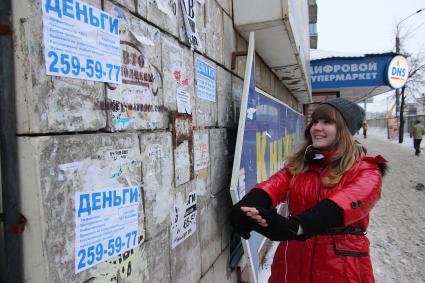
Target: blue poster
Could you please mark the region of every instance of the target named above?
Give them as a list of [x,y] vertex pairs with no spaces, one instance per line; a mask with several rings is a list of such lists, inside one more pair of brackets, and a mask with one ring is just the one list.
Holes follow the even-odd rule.
[[[253,188],[258,183],[266,180],[284,167],[284,160],[295,151],[298,144],[302,139],[302,135],[304,128],[304,116],[278,101],[270,97],[257,89],[249,92],[247,112],[245,119],[245,125],[241,157],[239,178],[237,187],[239,199]],[[258,252],[265,238],[254,231],[248,241],[256,277],[259,265]]]
[[132,249],[138,245],[139,233],[138,216],[139,218],[139,204],[140,200],[138,187],[125,187],[121,188],[106,189],[101,191],[79,192],[75,192],[75,208],[76,206],[75,221],[76,225],[75,232],[75,273],[81,272],[118,255],[124,252]]
[[216,69],[211,65],[205,61],[199,58],[196,58],[196,71],[197,75],[196,79],[197,79],[196,83],[197,89],[197,96],[204,99],[214,102],[216,101]]
[[[250,40],[241,107],[235,156],[232,175],[231,190],[233,202],[236,203],[258,183],[264,181],[283,168],[285,159],[296,150],[297,146],[302,139],[304,127],[304,116],[278,100],[260,90],[255,88],[255,66],[253,52],[254,50],[250,34]],[[243,241],[243,245],[251,263],[253,275],[256,282],[260,263],[259,252],[265,239],[262,235],[252,231],[249,241]]]
[[46,65],[46,74],[56,76],[113,83],[118,84],[122,84],[121,61],[120,34],[119,29],[119,19],[97,8],[82,1],[76,0],[42,0],[44,57]]

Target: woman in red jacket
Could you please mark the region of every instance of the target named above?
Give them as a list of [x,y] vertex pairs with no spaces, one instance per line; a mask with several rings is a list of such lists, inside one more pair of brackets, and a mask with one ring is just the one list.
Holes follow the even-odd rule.
[[[245,238],[249,238],[250,231],[254,230],[275,241],[281,241],[274,257],[269,283],[320,282],[375,282],[369,254],[369,242],[366,236],[366,232],[369,222],[369,213],[380,197],[382,173],[386,167],[386,161],[381,156],[371,157],[365,155],[365,150],[356,144],[352,136],[362,125],[365,111],[356,104],[342,98],[337,98],[321,104],[313,112],[311,121],[305,131],[305,145],[288,160],[285,167],[266,181],[258,184],[233,207],[230,214],[230,220],[236,232]],[[288,205],[289,217],[280,216],[273,207],[285,201]]]

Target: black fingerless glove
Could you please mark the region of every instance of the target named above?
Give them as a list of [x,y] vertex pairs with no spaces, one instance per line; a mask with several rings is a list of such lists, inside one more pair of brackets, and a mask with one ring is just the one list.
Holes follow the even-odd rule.
[[[330,200],[326,199],[317,204],[317,205],[307,210],[298,216],[286,218],[278,214],[275,209],[258,209],[260,214],[268,223],[268,227],[263,227],[257,224],[254,226],[254,230],[274,241],[289,240],[304,240],[316,235],[324,233],[331,229],[343,225],[343,211],[337,204]],[[304,231],[301,235],[297,235],[300,225]]]
[[258,225],[255,220],[248,216],[239,207],[243,207],[268,208],[272,206],[272,201],[268,194],[264,190],[254,188],[247,194],[237,203],[233,206],[229,214],[230,222],[235,232],[245,239],[249,239],[251,231]]
[[294,217],[300,224],[303,229],[303,234],[305,238],[308,238],[315,235],[324,233],[329,230],[343,225],[343,211],[337,204],[330,200],[326,199],[317,204],[317,205],[307,210],[301,214]]
[[299,223],[296,219],[292,218],[287,218],[282,216],[277,213],[276,209],[267,209],[257,208],[260,214],[266,221],[268,225],[267,227],[263,227],[257,224],[254,226],[254,230],[259,233],[263,235],[273,241],[292,240],[297,239],[297,234],[299,227]]

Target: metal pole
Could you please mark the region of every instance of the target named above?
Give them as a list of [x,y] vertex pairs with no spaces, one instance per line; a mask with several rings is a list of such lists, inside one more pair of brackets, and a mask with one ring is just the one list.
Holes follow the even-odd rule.
[[[396,89],[396,115],[395,113],[397,120],[399,116],[400,106],[400,90],[398,89]],[[400,51],[400,41],[399,37],[398,24],[397,26],[396,44],[396,53],[399,53]],[[399,126],[399,121],[398,124]]]
[[[408,19],[413,16],[425,10],[425,8],[422,8],[411,14],[405,18],[400,21],[399,22],[396,27],[396,32],[395,49],[396,53],[400,53],[400,45],[399,30],[400,24]],[[396,110],[397,126],[398,132],[400,129],[400,125],[401,121],[399,120],[400,118],[400,90],[396,88]],[[403,142],[402,141],[401,134],[403,134],[399,132],[399,143]]]
[[0,3],[0,106],[0,137],[1,173],[2,187],[1,189],[4,214],[3,213],[4,225],[4,236],[5,244],[4,248],[0,246],[1,265],[0,280],[3,282],[13,283],[14,282],[23,282],[22,255],[22,250],[21,235],[14,234],[14,228],[19,222],[20,217],[19,204],[20,195],[17,177],[17,151],[15,98],[14,65],[13,37],[12,18],[12,0],[2,0]]

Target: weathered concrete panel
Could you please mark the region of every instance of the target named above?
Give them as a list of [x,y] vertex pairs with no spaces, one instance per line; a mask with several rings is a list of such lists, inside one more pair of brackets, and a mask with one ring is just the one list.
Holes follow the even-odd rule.
[[232,0],[217,0],[218,4],[223,8],[224,12],[231,16],[232,16]]
[[237,282],[237,276],[236,271],[230,272],[230,271],[227,267],[228,260],[230,251],[229,252],[229,248],[226,248],[220,255],[217,260],[214,264],[213,268],[214,272],[214,282],[226,283]]
[[206,2],[206,54],[215,61],[219,63],[223,63],[222,48],[223,50],[223,15],[222,11],[218,5],[215,0],[211,0]]
[[207,271],[214,262],[221,252],[221,242],[219,220],[220,216],[219,214],[218,203],[216,198],[212,198],[207,205],[200,209],[199,235],[200,239],[201,250],[202,274],[206,273]]
[[177,107],[176,98],[178,90],[183,90],[189,93],[190,97],[192,115],[192,119],[195,120],[196,113],[195,108],[194,85],[193,56],[193,52],[189,49],[181,45],[174,39],[168,36],[163,36],[162,41],[162,70],[164,86],[164,106],[169,111],[177,111]]
[[232,96],[232,74],[221,67],[217,67],[217,96],[218,118],[218,127],[235,127],[234,116],[234,106]]
[[[23,235],[25,282],[84,282],[91,278],[96,282],[104,282],[118,276],[125,282],[139,282],[132,274],[137,273],[142,268],[138,263],[140,258],[138,247],[115,258],[108,260],[76,275],[74,270],[75,256],[75,213],[76,206],[74,197],[76,192],[87,192],[113,188],[133,186],[141,187],[141,169],[140,154],[137,134],[92,134],[87,135],[30,137],[20,137],[18,141],[19,157],[18,155],[21,190],[22,213],[28,220],[28,228]],[[139,245],[144,239],[144,213],[142,201],[140,199],[139,212]],[[115,158],[118,151],[122,152],[119,158]],[[125,266],[123,266],[122,259],[126,259]]]
[[213,195],[217,194],[221,190],[230,188],[230,183],[231,169],[228,158],[229,150],[228,152],[228,148],[227,129],[210,129],[210,145],[211,179],[211,192]]
[[232,76],[232,96],[234,108],[235,123],[238,123],[239,121],[240,108],[242,95],[243,89],[243,80],[235,76]]
[[149,240],[156,237],[158,233],[167,228],[170,223],[170,208],[173,202],[173,183],[174,175],[172,163],[173,163],[171,133],[167,132],[159,132],[157,133],[146,133],[140,134],[140,142],[142,166],[143,185],[146,221],[146,238]]
[[[198,282],[201,276],[201,261],[199,260],[201,257],[200,242],[197,230],[195,233],[194,233],[181,243],[173,249],[172,249],[170,253],[171,261],[171,275],[173,283],[194,283]],[[181,189],[186,190],[192,190],[193,188],[192,183],[188,183],[181,187]],[[183,193],[177,193],[176,198],[184,198],[187,193],[186,191]],[[199,223],[199,212],[198,210],[197,223]],[[199,225],[197,225],[197,229],[199,229]]]
[[270,94],[271,92],[271,78],[272,74],[270,69],[264,62],[261,66],[262,70],[261,69],[262,76],[261,74],[263,85],[264,91]]
[[276,89],[276,93],[275,97],[284,102],[285,102],[285,99],[284,99],[286,95],[285,94],[285,89],[286,89],[282,83],[278,83]]
[[232,54],[236,49],[237,34],[233,27],[233,22],[232,20],[227,14],[223,13],[223,59],[225,67],[230,70],[231,68],[231,58]]
[[147,241],[140,247],[141,251],[142,265],[144,268],[141,269],[141,273],[134,275],[138,278],[138,282],[148,282],[167,283],[172,282],[171,278],[170,263],[170,259],[169,236],[168,229],[166,229],[155,237]]
[[199,282],[200,283],[217,283],[214,280],[214,271],[212,265],[211,268],[204,274],[203,275]]
[[[217,74],[217,68],[215,63],[209,60],[202,56],[195,54],[194,64],[195,80],[196,78],[195,89],[196,98],[195,96],[196,104],[196,113],[195,117],[196,121],[195,126],[200,127],[215,126],[217,123],[217,95],[216,98],[216,102],[214,102],[201,98],[197,96],[197,89],[196,82],[197,84],[196,63],[196,58],[199,58],[204,61],[211,65],[215,68]],[[216,96],[217,94],[217,88],[216,90]]]
[[276,97],[277,89],[277,85],[279,82],[277,77],[272,73],[271,77],[271,81],[270,90],[271,88],[270,94],[275,97]]
[[[41,1],[17,1],[13,14],[15,63],[15,80],[17,112],[17,133],[22,134],[57,132],[90,131],[101,129],[106,125],[105,111],[95,108],[96,104],[104,101],[104,84],[100,82],[52,76],[46,74],[46,67],[42,42],[43,35]],[[96,7],[101,8],[99,0],[90,0],[85,2]]]
[[174,36],[177,37],[179,36],[178,23],[179,14],[181,13],[180,2],[179,0],[147,0],[147,20],[151,22],[160,27]]
[[140,16],[145,19],[147,18],[147,0],[135,0],[136,4],[136,14]]
[[197,130],[193,132],[194,156],[194,161],[195,183],[197,196],[199,196],[198,201],[200,207],[202,202],[203,198],[209,198],[210,192],[210,184],[211,180],[210,175],[210,160],[209,137],[209,130]]
[[115,85],[107,84],[106,90],[107,102],[105,106],[108,116],[108,120],[107,130],[113,131],[117,131],[139,129],[149,129],[164,128],[168,126],[168,113],[163,106],[163,91],[161,69],[161,33],[155,28],[119,7],[106,1],[105,10],[121,19],[120,35],[122,54],[121,59],[123,84],[119,85]]
[[[240,56],[236,57],[236,71],[237,75],[241,77],[242,79],[243,77],[244,79],[247,56]],[[247,51],[248,47],[248,45],[247,41],[238,34],[237,37],[236,48],[237,46],[237,51]]]
[[217,220],[220,231],[221,247],[222,252],[230,243],[230,241],[232,230],[229,220],[227,216],[228,215],[233,204],[231,198],[229,190],[221,190],[215,197],[217,204],[216,208],[217,210],[218,218]]
[[117,3],[121,5],[127,9],[128,10],[132,12],[135,12],[136,10],[135,0],[113,0]]

